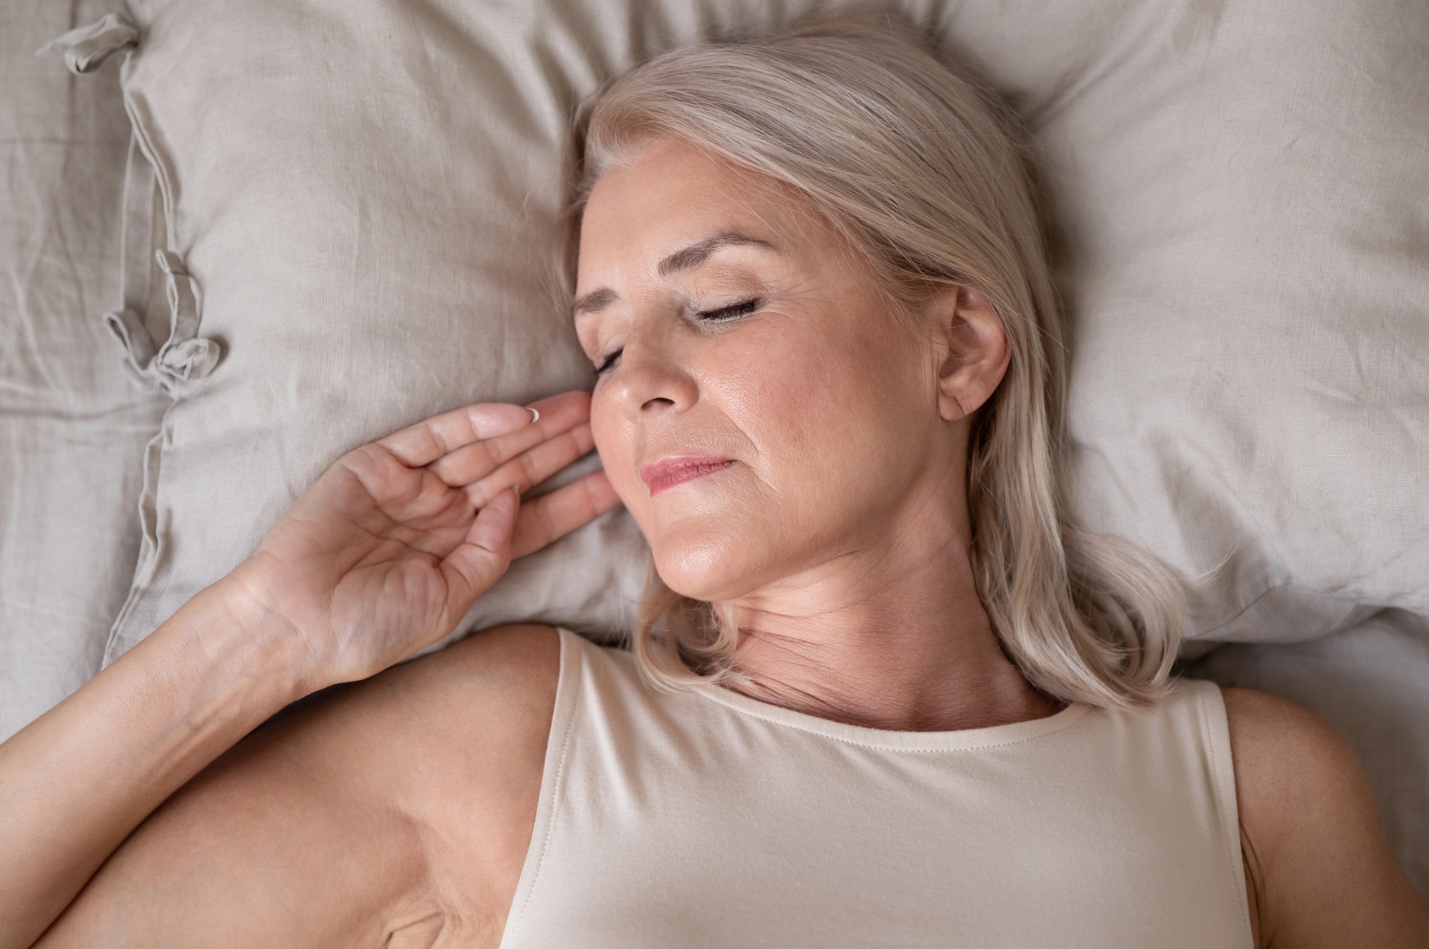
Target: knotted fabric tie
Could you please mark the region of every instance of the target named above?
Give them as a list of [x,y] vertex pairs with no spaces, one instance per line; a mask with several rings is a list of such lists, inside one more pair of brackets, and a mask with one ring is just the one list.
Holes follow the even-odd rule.
[[36,55],[63,53],[67,68],[77,75],[95,70],[114,52],[135,47],[139,39],[139,30],[124,13],[111,13],[96,22],[69,31],[42,47]]
[[221,350],[218,342],[197,335],[199,320],[192,278],[188,275],[181,257],[167,250],[161,249],[155,252],[158,265],[165,275],[167,296],[171,315],[169,337],[155,352],[152,340],[139,315],[129,309],[104,314],[103,320],[125,351],[125,365],[132,379],[146,391],[163,391],[175,399],[190,393],[196,383],[209,374],[219,361]]

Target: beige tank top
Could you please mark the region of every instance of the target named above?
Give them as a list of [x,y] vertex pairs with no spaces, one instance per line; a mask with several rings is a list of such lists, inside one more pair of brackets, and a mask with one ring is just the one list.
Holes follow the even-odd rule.
[[896,732],[837,723],[763,703],[712,685],[670,695],[644,688],[628,652],[600,648],[562,630],[560,678],[533,835],[501,945],[505,949],[640,949],[944,946],[1163,949],[1252,946],[1224,704],[1214,683],[1183,680],[1156,708],[1116,713],[1075,705],[1040,721],[953,732]]

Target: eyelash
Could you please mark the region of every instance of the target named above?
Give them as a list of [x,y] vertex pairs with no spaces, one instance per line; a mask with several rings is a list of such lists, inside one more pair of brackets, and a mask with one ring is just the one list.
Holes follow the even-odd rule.
[[720,322],[737,318],[748,315],[758,309],[763,301],[759,298],[751,298],[718,309],[706,311],[700,311],[696,314],[701,320],[713,322]]
[[[758,309],[763,303],[762,298],[751,298],[718,309],[703,311],[697,311],[696,315],[701,321],[712,322],[723,322],[749,315]],[[596,375],[601,375],[615,363],[624,349],[618,349],[607,357],[603,363],[595,369]]]
[[623,349],[617,349],[609,355],[601,365],[596,368],[595,372],[597,376],[604,374],[614,363],[622,353]]

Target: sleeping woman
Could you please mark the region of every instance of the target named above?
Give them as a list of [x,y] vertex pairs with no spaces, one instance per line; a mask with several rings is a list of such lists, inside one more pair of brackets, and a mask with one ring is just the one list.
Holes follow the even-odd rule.
[[[343,456],[291,507],[253,555],[63,703],[0,747],[0,946],[746,947],[750,946],[1429,947],[1429,917],[1392,855],[1353,753],[1324,723],[1270,695],[1170,679],[1183,601],[1178,579],[1144,553],[1076,526],[1066,486],[1065,339],[1019,139],[1004,106],[912,38],[841,24],[674,51],[611,83],[582,114],[572,294],[574,328],[597,373],[593,394],[564,393],[527,407],[483,403],[433,418]],[[620,503],[640,525],[657,567],[627,649],[600,647],[549,626],[489,628],[436,655],[388,668],[449,634],[508,565]],[[605,471],[537,498],[519,496],[595,447]],[[295,700],[339,683],[353,683],[257,728]]]

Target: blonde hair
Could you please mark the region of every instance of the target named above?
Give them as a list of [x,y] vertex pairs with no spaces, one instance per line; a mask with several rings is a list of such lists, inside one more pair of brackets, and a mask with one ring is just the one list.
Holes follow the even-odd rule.
[[[577,127],[581,150],[577,214],[598,174],[640,141],[674,137],[800,191],[865,256],[897,312],[907,313],[935,291],[954,285],[974,286],[994,305],[1011,348],[1011,363],[993,399],[982,409],[970,436],[966,489],[972,532],[971,559],[979,595],[1005,651],[1034,686],[1055,697],[1105,707],[1149,702],[1163,692],[1179,641],[1185,589],[1173,571],[1127,542],[1086,532],[1072,518],[1066,474],[1066,361],[1063,318],[1056,301],[1023,136],[1011,111],[997,96],[908,33],[851,22],[806,27],[774,36],[706,43],[671,51],[614,80],[587,104]],[[681,597],[652,571],[631,643],[643,674],[663,687],[738,675],[732,658],[740,636],[726,608]]]

